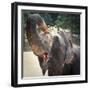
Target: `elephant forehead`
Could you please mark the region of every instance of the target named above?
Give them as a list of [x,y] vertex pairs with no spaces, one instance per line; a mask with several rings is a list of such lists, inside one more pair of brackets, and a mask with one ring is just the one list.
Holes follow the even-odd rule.
[[[42,41],[46,41],[49,46],[51,47],[53,43],[57,42],[61,44],[59,45],[65,46],[65,43],[63,37],[58,34],[53,34],[53,35],[50,33],[41,33],[40,36],[42,39]],[[55,38],[58,38],[58,40],[55,40]]]

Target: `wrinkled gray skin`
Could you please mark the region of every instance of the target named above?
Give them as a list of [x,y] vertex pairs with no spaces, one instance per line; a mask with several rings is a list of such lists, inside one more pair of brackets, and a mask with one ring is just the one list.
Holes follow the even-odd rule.
[[[51,54],[51,57],[49,58],[48,65],[48,74],[49,76],[62,75],[75,75],[80,74],[80,48],[76,46],[71,45],[71,46],[66,45],[69,43],[65,44],[62,44],[60,40],[61,38],[57,36],[55,36],[53,40],[53,42],[50,54]],[[63,53],[62,51],[61,47],[62,49],[63,47]],[[65,64],[64,62],[65,60]]]
[[[58,75],[69,75],[80,74],[80,50],[79,50],[80,48],[76,46],[76,47],[72,44],[71,39],[67,34],[66,32],[61,31],[57,33],[57,34],[53,36],[49,33],[48,33],[50,36],[52,40],[51,41],[52,45],[50,45],[50,43],[49,39],[45,39],[44,34],[44,32],[42,35],[38,33],[36,26],[38,25],[38,28],[42,29],[47,26],[46,25],[46,24],[40,15],[36,14],[32,14],[28,20],[27,22],[26,31],[28,40],[33,52],[34,52],[34,54],[38,56],[39,63],[42,70],[43,75],[45,75],[46,70],[48,69],[48,74],[49,76]],[[44,53],[45,54],[49,55],[48,56],[47,60],[44,59],[46,58],[43,58]],[[47,38],[47,35],[46,36]]]

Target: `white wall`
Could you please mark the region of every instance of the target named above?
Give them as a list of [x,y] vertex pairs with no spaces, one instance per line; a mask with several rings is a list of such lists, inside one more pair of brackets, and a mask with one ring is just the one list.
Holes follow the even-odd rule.
[[[11,66],[11,2],[16,1],[14,0],[1,0],[0,5],[0,90],[11,90],[16,88],[12,88],[10,85],[10,82],[11,78],[10,80],[11,68],[10,70]],[[87,84],[79,84],[65,85],[61,85],[49,86],[37,87],[21,88],[17,88],[20,89],[24,89],[22,90],[26,89],[31,90],[37,90],[35,89],[42,90],[42,89],[45,90],[49,89],[56,90],[60,89],[64,90],[68,89],[69,90],[76,90],[76,89],[80,90],[78,89],[83,90],[89,90],[90,86],[89,84],[90,84],[90,83]],[[90,10],[90,5],[89,7],[90,2],[89,2],[90,0],[15,0],[18,1],[22,1],[26,2],[27,1],[39,3],[48,3],[61,4],[76,5],[87,5],[89,8]],[[90,16],[90,11],[89,14],[88,16]],[[87,19],[90,20],[90,17]],[[89,41],[89,45],[90,47],[90,42]],[[89,48],[88,52],[90,49],[90,48]],[[89,64],[90,62],[90,61],[88,62]],[[90,64],[89,67],[90,69]],[[90,76],[90,71],[89,74]],[[90,30],[89,33],[90,34]],[[89,36],[90,39],[90,35]],[[88,81],[90,82],[90,80]]]

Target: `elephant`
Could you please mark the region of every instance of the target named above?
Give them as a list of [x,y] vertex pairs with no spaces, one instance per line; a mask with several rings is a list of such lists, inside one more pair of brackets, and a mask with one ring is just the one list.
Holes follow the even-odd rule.
[[75,48],[74,45],[70,46],[67,46],[69,45],[62,43],[64,42],[61,43],[60,39],[62,38],[60,38],[56,36],[55,36],[53,40],[53,42],[50,53],[50,57],[48,61],[48,75],[50,76],[65,75],[79,75],[80,73],[80,48],[76,46]]
[[[63,75],[73,75],[80,74],[80,47],[76,45],[73,45],[71,38],[65,31],[60,31],[55,34],[56,35],[52,35],[50,31],[49,33],[48,27],[45,22],[43,18],[38,14],[32,14],[28,19],[26,25],[26,33],[29,44],[30,45],[33,52],[38,58],[39,63],[42,70],[43,75],[45,75],[46,70],[48,70],[48,76]],[[38,31],[39,28],[42,32],[43,33],[39,33]],[[38,26],[38,29],[37,28]]]

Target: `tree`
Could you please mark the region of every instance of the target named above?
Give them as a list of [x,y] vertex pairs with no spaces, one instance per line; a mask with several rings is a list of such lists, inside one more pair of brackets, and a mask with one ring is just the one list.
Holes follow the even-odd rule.
[[80,34],[80,15],[72,14],[62,14],[58,16],[56,21],[55,22],[57,27],[59,28],[60,27],[66,29],[70,29],[72,33],[76,33]]
[[41,12],[37,11],[32,11],[26,10],[24,11],[23,9],[22,14],[23,19],[22,17],[22,19],[24,27],[25,29],[25,25],[28,18],[31,14],[36,14],[36,13],[41,15],[41,17],[43,17],[47,25],[52,26],[56,26],[59,31],[59,28],[68,29],[70,29],[72,33],[75,33],[80,34],[80,15],[78,14],[62,13],[54,12],[47,12],[39,11]]

